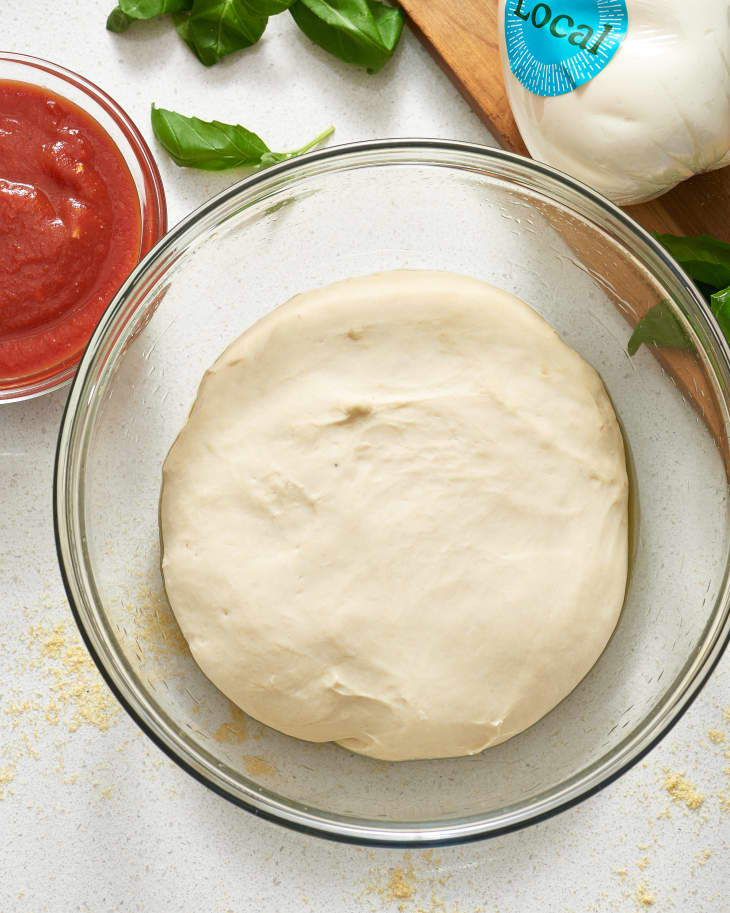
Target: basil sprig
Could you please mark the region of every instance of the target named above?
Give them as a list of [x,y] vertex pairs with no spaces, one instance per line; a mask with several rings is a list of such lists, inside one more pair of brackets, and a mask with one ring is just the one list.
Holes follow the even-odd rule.
[[167,13],[172,13],[183,10],[190,10],[193,0],[119,0],[118,4],[108,16],[106,24],[107,29],[114,32],[124,32],[136,20],[148,20]]
[[398,8],[386,5],[378,0],[298,0],[290,8],[290,13],[301,30],[315,43],[330,53],[349,63],[358,65],[373,73],[381,69],[390,58],[400,38],[404,21],[402,12]]
[[304,153],[322,142],[334,132],[331,126],[300,149],[282,153],[272,152],[259,136],[240,125],[227,124],[216,120],[208,122],[195,117],[188,117],[153,105],[151,113],[152,127],[156,137],[178,166],[217,171],[238,167],[260,169]]
[[[669,234],[655,234],[656,238],[669,252],[696,283],[707,301],[724,335],[730,342],[730,244],[710,236],[681,237]],[[629,355],[634,355],[642,343],[684,349],[693,349],[692,344],[668,302],[662,301],[650,309],[637,324],[627,346]]]
[[136,21],[171,14],[178,33],[202,63],[210,67],[228,54],[255,44],[263,34],[270,16],[277,15],[289,9],[297,25],[312,41],[340,59],[376,72],[389,60],[398,43],[404,23],[404,15],[398,7],[387,5],[379,0],[118,0],[118,5],[107,17],[107,29],[114,32],[124,32]]

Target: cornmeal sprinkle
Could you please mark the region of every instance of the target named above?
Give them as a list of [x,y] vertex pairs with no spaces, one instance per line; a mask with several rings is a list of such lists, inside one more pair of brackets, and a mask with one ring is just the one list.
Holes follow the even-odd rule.
[[689,810],[698,810],[705,801],[705,796],[698,792],[694,785],[684,777],[684,772],[674,773],[665,768],[664,788],[674,801],[683,802]]

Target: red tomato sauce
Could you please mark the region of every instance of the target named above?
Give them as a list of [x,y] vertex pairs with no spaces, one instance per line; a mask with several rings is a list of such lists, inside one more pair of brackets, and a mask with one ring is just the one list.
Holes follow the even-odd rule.
[[54,374],[56,369],[78,357],[110,299],[139,259],[141,235],[140,203],[134,181],[118,147],[97,121],[71,102],[47,90],[24,83],[0,80],[0,387],[10,380]]

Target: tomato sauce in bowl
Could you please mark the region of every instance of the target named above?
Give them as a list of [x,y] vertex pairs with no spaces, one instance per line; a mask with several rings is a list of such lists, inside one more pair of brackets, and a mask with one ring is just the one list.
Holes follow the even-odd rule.
[[6,381],[40,373],[74,357],[83,349],[105,306],[139,259],[141,230],[140,202],[135,184],[120,150],[96,120],[76,105],[46,89],[29,84],[0,79],[0,378]]
[[47,60],[0,50],[0,405],[30,398],[60,388],[72,378],[98,320],[130,272],[166,232],[167,222],[164,190],[154,158],[139,130],[115,100],[84,77]]

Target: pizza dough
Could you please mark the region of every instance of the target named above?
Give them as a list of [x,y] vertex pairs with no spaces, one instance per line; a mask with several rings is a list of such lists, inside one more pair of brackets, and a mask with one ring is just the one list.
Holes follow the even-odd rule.
[[481,281],[444,272],[398,271],[348,280],[297,296],[255,324],[226,350],[202,380],[194,408],[165,461],[160,511],[165,587],[175,615],[201,669],[218,688],[254,718],[292,736],[315,741],[334,741],[363,754],[390,760],[467,755],[498,743],[531,726],[571,691],[596,662],[617,623],[626,586],[628,485],[622,436],[599,375],[522,301]]

